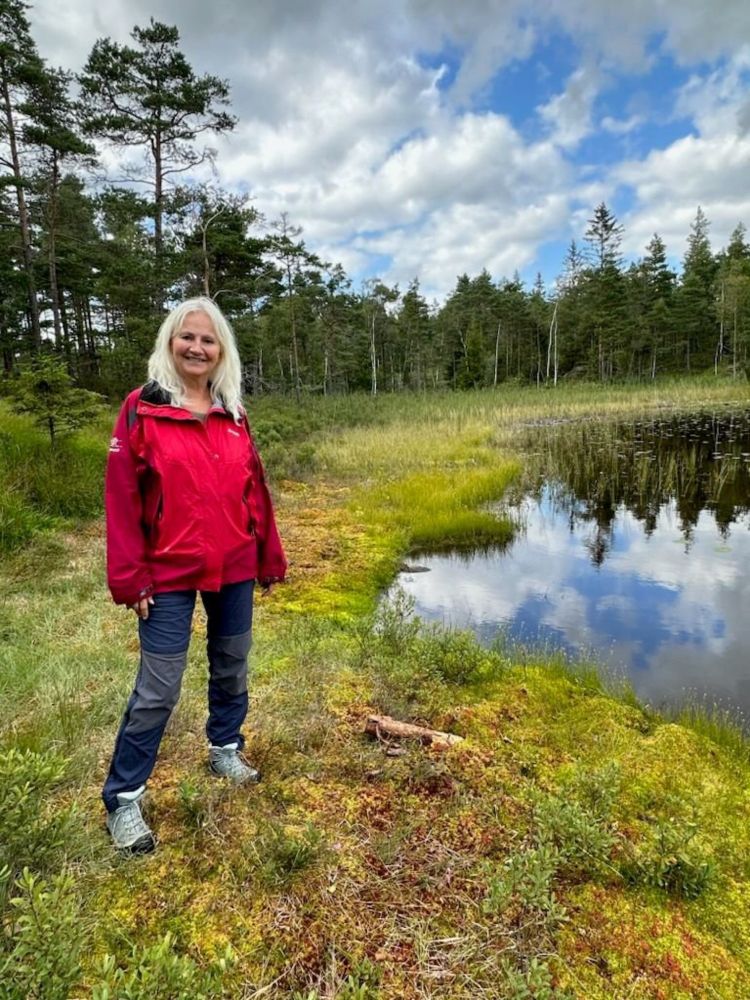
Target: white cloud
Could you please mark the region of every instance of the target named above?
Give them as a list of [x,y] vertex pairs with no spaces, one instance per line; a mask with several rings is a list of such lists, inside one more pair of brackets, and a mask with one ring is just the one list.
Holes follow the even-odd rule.
[[549,129],[552,141],[564,148],[573,148],[593,130],[592,112],[594,103],[603,83],[603,76],[596,67],[582,66],[570,76],[564,91],[552,98],[549,102],[537,109],[541,117]]
[[[557,636],[577,649],[590,650],[595,661],[625,664],[631,656],[639,665],[632,674],[641,697],[656,703],[679,701],[684,691],[703,692],[709,683],[712,691],[734,705],[748,703],[749,692],[742,649],[747,646],[750,579],[745,572],[749,544],[747,519],[737,526],[728,543],[721,541],[714,516],[704,510],[693,530],[691,550],[687,556],[674,503],[660,511],[656,533],[647,538],[639,520],[620,507],[614,526],[614,545],[599,573],[592,570],[584,541],[592,526],[579,522],[569,531],[565,513],[552,517],[548,509],[527,502],[524,516],[530,527],[500,556],[474,554],[469,561],[458,557],[423,557],[418,561],[432,569],[428,574],[403,575],[402,587],[415,597],[418,614],[461,627],[471,627],[489,640],[503,626],[518,630],[524,621],[548,637]],[[617,639],[613,642],[607,630],[614,621]],[[539,637],[531,632],[525,638],[532,642]],[[712,665],[707,677],[707,657]]]
[[602,118],[600,125],[605,131],[614,135],[624,135],[633,131],[644,123],[644,116],[639,114],[633,114],[624,119],[617,119],[611,116],[606,116]]
[[704,137],[717,136],[740,131],[738,117],[748,97],[748,74],[750,70],[750,43],[742,47],[729,61],[707,75],[693,74],[677,95],[675,115],[689,117]]
[[[443,296],[460,272],[478,273],[485,266],[500,277],[532,261],[537,245],[565,224],[567,209],[564,187],[571,171],[550,143],[526,144],[505,117],[491,114],[454,116],[438,107],[434,93],[421,78],[413,91],[423,101],[424,119],[431,123],[394,150],[388,150],[392,135],[373,136],[350,148],[340,147],[330,160],[324,184],[316,177],[298,178],[292,148],[302,157],[305,142],[312,144],[325,128],[324,120],[295,137],[263,136],[234,163],[230,177],[235,183],[244,176],[258,178],[252,189],[260,204],[269,206],[272,215],[288,207],[307,232],[326,242],[335,257],[335,246],[354,232],[357,253],[393,256],[394,264],[383,277],[404,287],[411,278],[420,275],[426,294]],[[337,125],[329,135],[333,147],[340,135]]]
[[[628,248],[640,251],[654,229],[682,241],[698,201],[705,207],[720,239],[748,208],[739,176],[747,169],[746,139],[750,131],[750,102],[743,88],[744,41],[750,34],[750,5],[743,0],[723,0],[720,15],[703,0],[636,0],[620,6],[592,0],[571,0],[552,9],[540,0],[392,0],[334,3],[330,0],[288,0],[275,4],[218,0],[209,6],[197,0],[113,0],[105,8],[91,0],[73,0],[62,7],[52,0],[38,0],[29,12],[42,54],[54,62],[79,70],[96,38],[106,35],[127,43],[132,26],[154,18],[179,25],[185,54],[197,70],[228,78],[239,129],[217,141],[220,183],[252,193],[255,206],[271,219],[288,210],[292,222],[302,224],[310,247],[364,268],[371,253],[394,256],[388,279],[404,283],[417,273],[436,295],[444,295],[462,269],[475,273],[486,265],[496,277],[532,263],[541,243],[556,238],[566,240],[590,209],[619,183],[633,186],[638,204],[627,226]],[[569,155],[594,128],[595,99],[617,68],[641,69],[654,59],[654,38],[660,36],[660,48],[684,63],[731,55],[731,71],[695,77],[680,96],[680,112],[694,120],[696,134],[602,176],[576,179]],[[554,31],[568,32],[584,54],[562,90],[539,108],[549,139],[541,143],[499,114],[476,115],[473,100],[486,90],[501,67],[532,57],[536,43]],[[605,117],[598,126],[609,135],[625,135],[641,123],[638,109],[624,119]]]
[[612,172],[609,180],[632,187],[636,197],[636,207],[625,220],[626,230],[625,250],[639,254],[654,231],[659,231],[673,255],[682,255],[689,227],[699,204],[710,219],[712,241],[716,247],[723,245],[738,222],[750,219],[750,193],[746,182],[750,172],[750,133],[742,128],[742,114],[748,100],[747,74],[750,69],[750,46],[744,45],[726,65],[706,75],[693,75],[677,95],[674,115],[691,119],[694,132],[677,139],[664,149],[653,150],[642,159],[621,163]]
[[538,202],[494,208],[489,204],[475,205],[458,204],[444,210],[432,212],[426,221],[415,229],[394,231],[361,244],[378,253],[391,254],[396,262],[384,276],[388,281],[398,282],[402,288],[412,277],[419,276],[426,297],[442,297],[455,283],[457,275],[464,273],[477,275],[485,266],[496,277],[510,277],[516,269],[532,264],[538,246],[549,234],[559,232],[567,221],[567,200],[564,194],[540,196]]

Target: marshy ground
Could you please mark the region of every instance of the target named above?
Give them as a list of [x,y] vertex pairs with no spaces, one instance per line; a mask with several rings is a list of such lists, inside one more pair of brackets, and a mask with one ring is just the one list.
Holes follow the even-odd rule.
[[[189,670],[150,785],[151,819],[160,843],[155,855],[129,861],[113,857],[105,835],[99,793],[119,718],[134,675],[137,641],[132,616],[110,604],[104,584],[102,526],[98,519],[74,523],[58,499],[68,489],[83,497],[101,462],[107,430],[92,435],[46,476],[23,456],[42,445],[5,414],[4,467],[16,484],[7,535],[28,533],[4,561],[0,701],[0,874],[0,997],[191,998],[541,998],[736,998],[750,995],[750,758],[747,741],[720,719],[696,712],[675,723],[646,710],[625,690],[610,690],[592,670],[510,649],[484,650],[467,634],[419,626],[402,601],[379,607],[376,599],[410,549],[489,544],[507,538],[512,526],[482,510],[520,475],[525,458],[513,450],[519,423],[748,403],[747,385],[695,381],[637,389],[568,388],[367,400],[315,400],[302,407],[267,399],[249,408],[275,492],[291,566],[290,582],[258,602],[247,754],[263,770],[264,782],[253,789],[231,789],[209,777],[205,764],[203,622],[196,618]],[[375,710],[456,733],[466,740],[445,753],[409,745],[402,754],[363,735],[367,714]],[[34,478],[57,481],[58,509],[47,509]]]

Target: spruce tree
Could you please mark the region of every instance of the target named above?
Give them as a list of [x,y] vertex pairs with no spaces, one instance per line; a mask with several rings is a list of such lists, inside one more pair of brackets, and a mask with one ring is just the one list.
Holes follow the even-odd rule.
[[624,311],[625,301],[623,276],[621,271],[622,259],[620,248],[623,228],[603,201],[595,210],[584,238],[587,244],[591,263],[591,273],[587,288],[588,321],[592,328],[594,356],[590,358],[590,364],[600,379],[605,380],[613,376],[624,349]]
[[746,240],[746,230],[743,223],[739,223],[731,235],[726,249],[719,257],[717,279],[716,277],[719,321],[719,338],[717,343],[714,366],[716,372],[723,355],[729,354],[731,358],[731,369],[734,377],[747,368],[748,348],[750,341],[750,247]]
[[682,280],[678,298],[677,318],[678,336],[677,347],[683,358],[686,372],[710,364],[717,338],[718,322],[714,284],[717,271],[717,263],[713,255],[708,237],[709,221],[699,206],[687,242],[687,249],[683,262]]
[[666,245],[658,234],[654,234],[646,249],[646,254],[642,262],[642,271],[644,282],[643,320],[648,339],[650,358],[650,372],[652,379],[668,351],[671,338],[671,332],[676,276],[667,263]]

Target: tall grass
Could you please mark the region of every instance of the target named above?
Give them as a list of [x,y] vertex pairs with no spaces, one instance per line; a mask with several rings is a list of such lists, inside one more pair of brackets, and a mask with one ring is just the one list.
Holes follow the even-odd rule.
[[[597,384],[566,385],[555,388],[507,387],[458,393],[437,392],[430,394],[370,398],[350,397],[337,409],[343,423],[333,427],[316,448],[316,467],[325,472],[360,477],[398,474],[464,462],[485,463],[495,460],[498,448],[513,452],[520,427],[590,418],[607,420],[618,415],[688,411],[711,405],[747,405],[750,400],[750,385],[694,378],[669,380],[652,384],[605,386]],[[314,399],[303,403],[312,421],[319,419],[316,414],[330,405],[325,399]],[[260,404],[265,408],[274,405],[267,399]]]
[[26,419],[12,414],[0,404],[0,477],[4,486],[0,497],[0,552],[8,553],[26,544],[38,531],[61,525],[66,521],[94,516],[102,510],[102,484],[109,419],[99,421],[91,430],[57,442],[53,449],[48,438]]

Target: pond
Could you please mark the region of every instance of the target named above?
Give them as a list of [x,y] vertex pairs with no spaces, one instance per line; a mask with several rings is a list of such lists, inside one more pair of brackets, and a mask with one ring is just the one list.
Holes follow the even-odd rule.
[[641,419],[614,423],[586,422],[527,428],[522,448],[531,471],[525,488],[505,510],[519,524],[514,538],[504,549],[466,554],[419,556],[420,572],[403,572],[396,583],[412,597],[420,617],[474,630],[484,643],[502,638],[597,661],[617,673],[627,673],[640,699],[659,708],[704,700],[744,716],[750,715],[750,412],[713,412],[677,418]]

